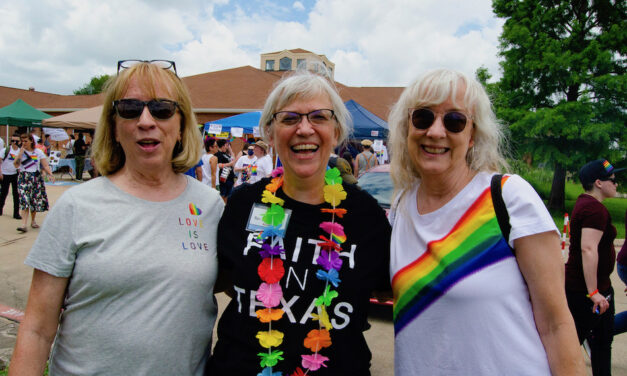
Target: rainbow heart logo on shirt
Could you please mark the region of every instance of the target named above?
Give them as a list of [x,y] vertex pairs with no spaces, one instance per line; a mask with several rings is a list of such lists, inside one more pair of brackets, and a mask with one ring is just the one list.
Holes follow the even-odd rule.
[[197,216],[202,214],[202,213],[201,209],[194,204],[193,203],[189,203],[189,209],[191,214]]

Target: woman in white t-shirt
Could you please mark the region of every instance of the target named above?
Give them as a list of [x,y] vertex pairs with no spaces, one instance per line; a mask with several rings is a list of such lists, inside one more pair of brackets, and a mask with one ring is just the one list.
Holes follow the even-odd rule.
[[217,157],[214,155],[217,153],[218,149],[215,138],[208,138],[205,142],[205,149],[206,153],[201,157],[203,174],[202,175],[202,183],[210,186],[215,189],[219,180],[218,178]]
[[254,154],[254,146],[250,145],[247,150],[247,154],[240,157],[235,164],[234,168],[234,172],[239,174],[236,181],[234,186],[236,187],[244,183],[248,182],[251,176],[252,168],[257,159]]
[[267,153],[269,146],[265,142],[260,140],[253,144],[254,152],[255,157],[257,158],[253,165],[251,169],[251,176],[248,183],[252,184],[266,177],[270,176],[273,168],[272,158]]
[[39,226],[35,221],[36,213],[47,211],[49,207],[44,181],[40,171],[42,170],[49,176],[50,180],[54,182],[54,177],[48,164],[46,154],[39,149],[35,148],[35,141],[32,135],[22,134],[20,138],[22,146],[14,162],[14,166],[18,169],[18,181],[19,203],[22,220],[22,226],[17,228],[19,232],[23,233],[27,231],[27,222],[29,211],[31,218],[31,228],[39,228]]
[[566,303],[564,287],[564,272],[557,229],[545,207],[531,186],[519,176],[507,175],[499,180],[511,230],[501,230],[496,216],[490,188],[492,176],[507,165],[499,150],[502,133],[484,89],[476,80],[458,72],[443,69],[429,72],[409,85],[392,110],[389,123],[392,153],[391,174],[397,190],[390,218],[393,227],[390,264],[394,297],[395,353],[395,376],[420,374],[431,375],[585,375],[585,368],[573,321]]

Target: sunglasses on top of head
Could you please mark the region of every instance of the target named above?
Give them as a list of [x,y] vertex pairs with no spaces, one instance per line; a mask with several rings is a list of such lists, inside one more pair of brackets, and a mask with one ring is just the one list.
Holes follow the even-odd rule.
[[145,106],[147,106],[150,113],[155,119],[165,120],[171,118],[175,113],[178,106],[178,103],[174,101],[166,99],[153,99],[149,101],[143,101],[136,99],[121,99],[113,102],[113,107],[119,116],[126,119],[134,119],[140,117],[143,111]]
[[[440,115],[427,108],[416,108],[414,109],[409,109],[409,116],[412,124],[416,129],[423,130],[428,130],[435,121],[437,115]],[[442,121],[446,130],[453,133],[458,133],[464,130],[468,121],[468,116],[459,111],[449,111],[443,113]]]
[[174,61],[157,59],[153,60],[148,60],[130,59],[128,60],[122,60],[118,61],[117,66],[117,74],[119,74],[122,69],[127,69],[139,64],[144,63],[155,65],[163,69],[168,70],[173,70],[174,74],[178,76],[175,63]]

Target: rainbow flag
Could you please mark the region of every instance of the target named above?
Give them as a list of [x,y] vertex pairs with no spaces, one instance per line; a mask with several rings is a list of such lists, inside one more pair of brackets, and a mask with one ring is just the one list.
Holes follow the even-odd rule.
[[604,160],[603,165],[607,173],[612,173],[610,172],[614,169],[613,167],[608,160]]
[[[502,235],[494,210],[489,186],[468,209],[448,234],[441,239],[432,241],[427,244],[427,249],[420,257],[397,272],[391,281],[395,299],[393,315],[396,334],[445,294],[450,288],[463,279],[490,265],[509,257],[514,256]],[[504,177],[502,184],[508,178]]]
[[252,176],[256,176],[257,174],[257,167],[256,165],[252,165],[251,170],[251,172]]

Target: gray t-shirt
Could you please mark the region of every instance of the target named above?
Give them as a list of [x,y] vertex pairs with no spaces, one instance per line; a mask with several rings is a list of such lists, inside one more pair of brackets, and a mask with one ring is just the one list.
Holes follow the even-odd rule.
[[65,191],[47,216],[37,239],[26,260],[26,264],[55,276],[70,278],[60,324],[50,357],[50,375],[201,375],[211,347],[211,336],[217,310],[213,297],[213,288],[217,274],[216,239],[218,222],[224,206],[218,192],[188,177],[186,190],[178,197],[168,202],[153,202],[140,199],[119,189],[108,178],[100,177]]

